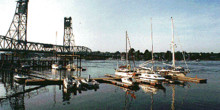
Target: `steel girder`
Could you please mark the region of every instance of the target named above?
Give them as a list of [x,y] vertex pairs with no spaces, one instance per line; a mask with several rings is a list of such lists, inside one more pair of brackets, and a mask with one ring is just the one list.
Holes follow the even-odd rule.
[[66,18],[65,22],[70,25],[65,25],[67,30],[64,36],[64,46],[58,45],[48,44],[33,42],[27,42],[27,28],[28,8],[28,4],[29,0],[18,0],[17,3],[15,12],[14,17],[8,31],[5,36],[1,36],[0,34],[0,51],[13,51],[32,52],[43,52],[41,53],[49,52],[53,52],[55,51],[59,53],[73,53],[73,51],[77,53],[91,52],[91,49],[88,48],[83,46],[75,46],[74,37],[72,32],[72,28],[71,23],[72,18]]
[[[40,52],[44,53],[45,52],[51,52],[55,51],[59,53],[72,53],[73,51],[77,53],[77,52],[82,53],[92,52],[93,51],[89,48],[84,46],[67,46],[57,45],[41,43],[33,42],[27,42],[20,40],[16,40],[5,36],[1,36],[0,34],[0,51],[19,51]],[[26,50],[25,48],[25,44],[27,45]],[[16,46],[19,45],[23,45],[19,47]]]

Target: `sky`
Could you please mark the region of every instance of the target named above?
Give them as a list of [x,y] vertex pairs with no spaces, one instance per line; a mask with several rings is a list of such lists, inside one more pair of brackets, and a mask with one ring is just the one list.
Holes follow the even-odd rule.
[[[174,20],[174,32],[175,42],[177,45],[176,51],[197,52],[220,52],[220,1],[218,0],[29,0],[27,41],[55,44],[56,40],[56,32],[58,32],[57,40],[57,44],[62,45],[63,43],[64,27],[64,17],[72,17],[72,26],[76,45],[90,47],[92,51],[113,52],[119,51],[121,52],[125,51],[125,32],[127,31],[131,43],[131,47],[142,52],[143,52],[147,49],[151,52],[151,29],[150,27],[151,23],[150,19],[152,18],[153,31],[153,43],[155,52],[166,52],[167,50],[171,50],[170,45],[172,39],[171,18],[172,16]],[[13,18],[17,0],[0,0],[0,35],[5,35],[8,30]]]

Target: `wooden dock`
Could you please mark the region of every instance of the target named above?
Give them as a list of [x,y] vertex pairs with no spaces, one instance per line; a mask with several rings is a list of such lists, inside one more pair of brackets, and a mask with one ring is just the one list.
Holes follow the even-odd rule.
[[133,88],[134,86],[135,85],[125,83],[111,79],[103,79],[106,83],[110,83],[115,85],[127,88]]
[[[63,83],[63,79],[52,79],[50,78],[46,75],[42,73],[36,71],[31,71],[31,73],[33,73],[28,75],[36,78],[41,78],[39,79],[27,79],[25,82],[26,85],[59,85]],[[124,83],[121,82],[121,77],[113,75],[106,74],[105,76],[107,77],[97,78],[90,78],[93,79],[99,82],[100,83],[108,83],[116,85],[123,87],[125,87],[129,88],[133,86],[133,85],[128,84]],[[173,75],[172,80],[175,80],[187,82],[202,83],[206,83],[207,81],[207,79],[203,79],[195,77],[196,78],[188,77],[180,77],[174,76]],[[134,77],[138,83],[146,83],[137,77]],[[72,76],[73,78],[81,80],[82,79],[84,79],[85,78],[74,76]],[[156,83],[154,82],[147,82],[152,85],[156,85]]]
[[188,82],[201,83],[207,83],[207,79],[203,79],[195,77],[194,78],[192,77],[181,77],[173,76],[172,79],[182,81]]
[[27,79],[26,81],[25,79],[25,84],[28,85],[59,85],[63,84],[63,80],[61,79],[62,80],[58,79]]
[[[120,77],[116,77],[109,75],[104,75],[108,77],[96,78],[90,78],[96,80],[97,82],[102,83],[106,82],[108,80],[118,80],[122,78]],[[85,78],[74,76],[72,76],[73,78],[81,80],[82,79],[83,79]],[[111,77],[110,78],[110,76],[111,76]]]

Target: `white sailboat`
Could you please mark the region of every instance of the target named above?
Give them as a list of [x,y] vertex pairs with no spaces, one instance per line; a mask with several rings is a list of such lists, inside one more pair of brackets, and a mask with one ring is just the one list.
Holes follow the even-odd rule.
[[115,71],[115,75],[123,77],[132,77],[134,75],[134,71],[132,70],[131,69],[130,64],[128,64],[128,58],[127,45],[128,35],[126,30],[126,65],[121,66],[116,69]]
[[144,65],[149,63],[151,62],[147,62],[139,66],[139,68],[142,68],[140,69],[136,69],[138,70],[137,73],[138,71],[141,75],[139,76],[140,80],[148,83],[160,84],[164,79],[165,81],[165,78],[155,72],[153,66],[154,68],[154,64],[153,49],[153,39],[152,24],[152,18],[151,21],[151,33],[152,49],[152,59],[151,61],[152,65],[151,69],[150,67],[144,67]]
[[[52,69],[61,69],[62,67],[62,65],[59,65],[58,62],[54,62],[51,66]],[[57,46],[57,31],[56,33],[56,41],[55,42]],[[55,53],[57,51],[56,47],[55,49]],[[56,55],[56,59],[57,61],[57,57]]]
[[123,83],[130,84],[132,85],[137,84],[136,80],[134,78],[130,77],[122,77],[121,80]]
[[152,71],[152,67],[148,67],[148,64],[152,63],[152,61],[147,61],[139,65],[139,67],[136,67],[136,69],[137,73],[141,73],[148,72]]
[[172,31],[172,40],[171,44],[172,48],[172,65],[169,65],[170,67],[166,69],[162,68],[164,69],[158,70],[159,73],[165,76],[179,76],[183,77],[188,73],[190,72],[189,69],[184,69],[184,68],[180,66],[176,66],[175,61],[175,48],[176,44],[174,42],[174,28],[173,19],[171,16]]

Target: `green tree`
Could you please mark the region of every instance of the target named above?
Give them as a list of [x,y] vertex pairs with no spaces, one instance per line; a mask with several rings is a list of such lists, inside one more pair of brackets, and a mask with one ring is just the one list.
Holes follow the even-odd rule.
[[150,60],[151,58],[151,52],[150,52],[146,49],[144,53],[144,60]]
[[178,60],[182,60],[183,58],[182,53],[179,51],[178,50],[175,54],[175,59]]
[[172,55],[171,51],[167,51],[165,54],[165,59],[171,61],[172,59]]
[[140,54],[141,54],[140,50],[139,50],[135,52],[135,59],[140,60]]

